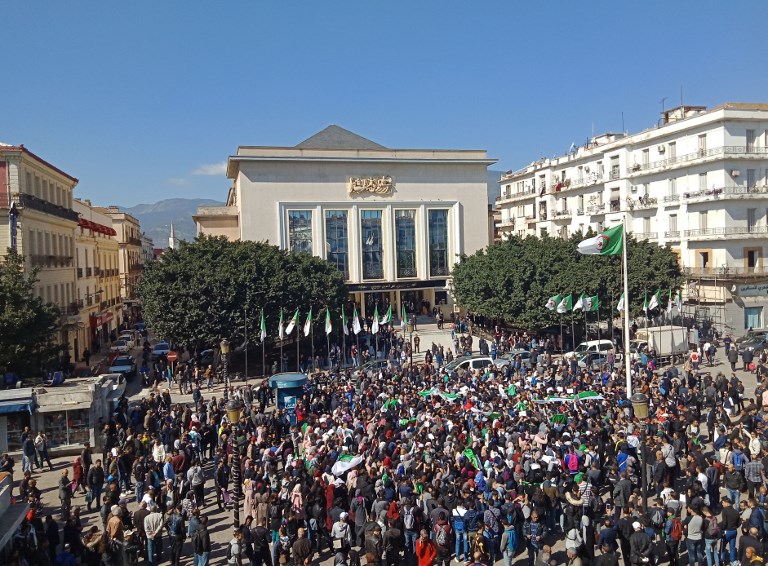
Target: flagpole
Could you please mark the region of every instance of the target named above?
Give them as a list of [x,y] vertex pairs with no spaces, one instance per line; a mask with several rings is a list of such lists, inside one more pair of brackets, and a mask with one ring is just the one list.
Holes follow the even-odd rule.
[[575,330],[573,314],[573,308],[571,308],[570,312],[571,316],[572,336],[572,341],[571,350],[575,350],[576,345],[575,340]]
[[[331,356],[329,342],[329,338],[330,332],[326,331],[326,338],[327,346],[328,360],[329,372],[331,369]],[[328,312],[327,316],[329,321],[330,319],[330,313]]]
[[298,318],[294,327],[294,330],[296,330],[296,338],[297,360],[297,372],[301,372],[300,363],[300,339],[301,331],[298,326]]
[[244,327],[245,349],[245,379],[246,385],[248,378],[248,337],[247,332],[248,328],[247,301],[246,299],[246,304],[244,305],[245,323]]
[[564,345],[563,330],[562,315],[560,318],[559,316],[560,327],[560,331],[561,345],[560,343],[561,349],[561,353],[564,353],[565,351]]
[[597,318],[597,324],[598,342],[599,342],[601,338],[600,318],[599,315],[599,300],[598,298]]
[[627,399],[631,399],[632,391],[632,380],[630,368],[631,368],[629,352],[629,308],[630,298],[628,292],[628,272],[627,249],[627,216],[625,212],[622,232],[622,260],[624,303],[624,357],[626,377],[626,391]]
[[319,368],[314,368],[315,357],[314,352],[314,326],[310,318],[310,328],[311,348],[312,364],[313,370],[317,370]]
[[587,310],[585,307],[584,301],[582,301],[582,310],[584,315],[585,331],[584,339],[585,341],[589,340],[587,322]]
[[265,342],[266,338],[262,339],[262,377],[266,376],[267,374],[265,363]]
[[346,324],[344,319],[344,315],[342,312],[342,363],[341,368],[346,367],[346,344],[345,340],[346,332]]

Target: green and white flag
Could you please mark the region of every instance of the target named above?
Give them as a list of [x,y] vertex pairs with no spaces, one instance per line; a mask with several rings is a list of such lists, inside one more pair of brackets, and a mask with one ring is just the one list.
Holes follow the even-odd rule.
[[297,309],[288,324],[285,330],[285,335],[290,335],[295,327],[298,323],[299,316],[299,312],[298,309]]
[[334,476],[341,476],[347,471],[362,463],[364,459],[362,456],[353,456],[350,454],[341,454],[332,467],[331,472]]
[[387,312],[383,318],[382,318],[380,323],[381,325],[385,325],[390,323],[392,319],[392,308],[391,303],[390,305]]
[[377,334],[379,330],[379,317],[378,313],[377,306],[375,308],[371,330],[372,334]]
[[264,312],[262,309],[260,324],[260,339],[263,343],[267,335]]
[[311,306],[305,322],[303,332],[305,337],[310,335],[311,330],[312,318],[312,309]]
[[584,301],[587,298],[585,293],[582,293],[576,303],[574,304],[573,309],[574,312],[585,307]]
[[644,303],[643,306],[643,310],[645,314],[645,318],[648,318],[648,305],[647,290],[645,293]]
[[349,331],[345,314],[344,308],[342,306],[342,311],[341,315],[344,335],[349,335]]
[[654,310],[659,307],[660,301],[660,290],[659,290],[654,294],[653,294],[648,304],[648,310]]
[[400,324],[403,329],[405,329],[407,325],[407,315],[406,310],[404,305],[402,305],[401,310],[401,320]]
[[551,311],[555,309],[560,302],[561,298],[561,294],[560,296],[559,294],[552,297],[550,297],[544,307]]
[[683,304],[682,297],[682,292],[683,291],[679,290],[675,300],[676,304],[676,307],[679,314],[682,310],[682,306]]
[[621,295],[618,303],[616,309],[620,312],[624,310],[624,302],[625,298],[623,292]]
[[326,310],[325,331],[326,335],[330,334],[332,330],[332,325],[331,321],[330,312],[327,308]]
[[560,315],[571,311],[573,307],[572,296],[573,295],[569,294],[561,299],[561,300],[557,306],[557,311]]
[[673,301],[673,296],[671,288],[668,293],[668,300],[667,307],[666,311],[668,315],[671,315],[673,307],[674,302]]
[[280,310],[279,325],[278,331],[279,335],[279,339],[282,340],[285,336],[285,330],[283,322],[283,310],[282,307]]
[[599,308],[599,300],[597,295],[594,296],[586,297],[584,305],[584,310],[588,312],[596,312]]
[[605,231],[598,236],[586,239],[579,243],[577,247],[578,251],[584,255],[618,255],[622,253],[623,241],[623,223],[616,226]]
[[355,335],[359,334],[361,331],[361,326],[357,310],[356,311],[356,306],[354,306],[353,311],[353,315],[352,328]]

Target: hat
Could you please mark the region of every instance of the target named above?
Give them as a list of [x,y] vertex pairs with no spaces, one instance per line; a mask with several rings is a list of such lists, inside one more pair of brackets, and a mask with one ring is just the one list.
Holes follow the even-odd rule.
[[117,515],[120,513],[120,509],[118,505],[112,505],[110,510],[112,514],[113,515]]
[[348,517],[349,516],[347,512],[342,512],[340,515],[340,519],[342,520],[346,520]]
[[634,530],[641,530],[642,528],[642,526],[640,522],[636,521],[634,522],[633,522],[632,526]]

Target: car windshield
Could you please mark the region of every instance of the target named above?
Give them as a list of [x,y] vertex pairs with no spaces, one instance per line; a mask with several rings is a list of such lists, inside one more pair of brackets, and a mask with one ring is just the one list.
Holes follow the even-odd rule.
[[122,339],[121,339],[116,342],[116,343],[118,346],[122,346],[126,345],[126,341]]
[[579,344],[575,350],[576,355],[577,354],[580,354],[584,352],[588,349],[588,346],[586,344],[582,343],[583,344]]
[[153,348],[156,350],[164,350],[169,348],[168,344],[166,343],[159,343]]
[[119,357],[115,359],[115,365],[128,364],[130,364],[133,360],[129,357]]
[[455,369],[459,365],[467,359],[460,357],[453,360],[453,361],[449,363],[445,366],[446,370],[451,370]]

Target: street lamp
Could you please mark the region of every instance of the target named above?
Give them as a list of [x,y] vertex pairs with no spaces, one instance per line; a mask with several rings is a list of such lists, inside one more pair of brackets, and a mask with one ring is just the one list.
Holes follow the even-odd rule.
[[223,363],[223,374],[225,384],[224,399],[226,403],[229,397],[229,386],[228,363],[228,356],[230,349],[230,345],[228,340],[225,337],[220,344],[220,350]]
[[637,393],[631,396],[631,401],[634,414],[641,422],[641,440],[641,487],[643,506],[644,510],[647,509],[648,488],[647,475],[646,426],[645,419],[647,419],[649,412],[649,400],[648,396],[642,393]]
[[239,501],[241,497],[241,488],[240,449],[237,439],[239,422],[243,407],[242,403],[238,398],[233,398],[226,403],[226,408],[228,419],[232,427],[229,441],[232,447],[232,478],[234,487],[233,506],[233,519],[235,528],[239,528],[240,524],[239,509]]

